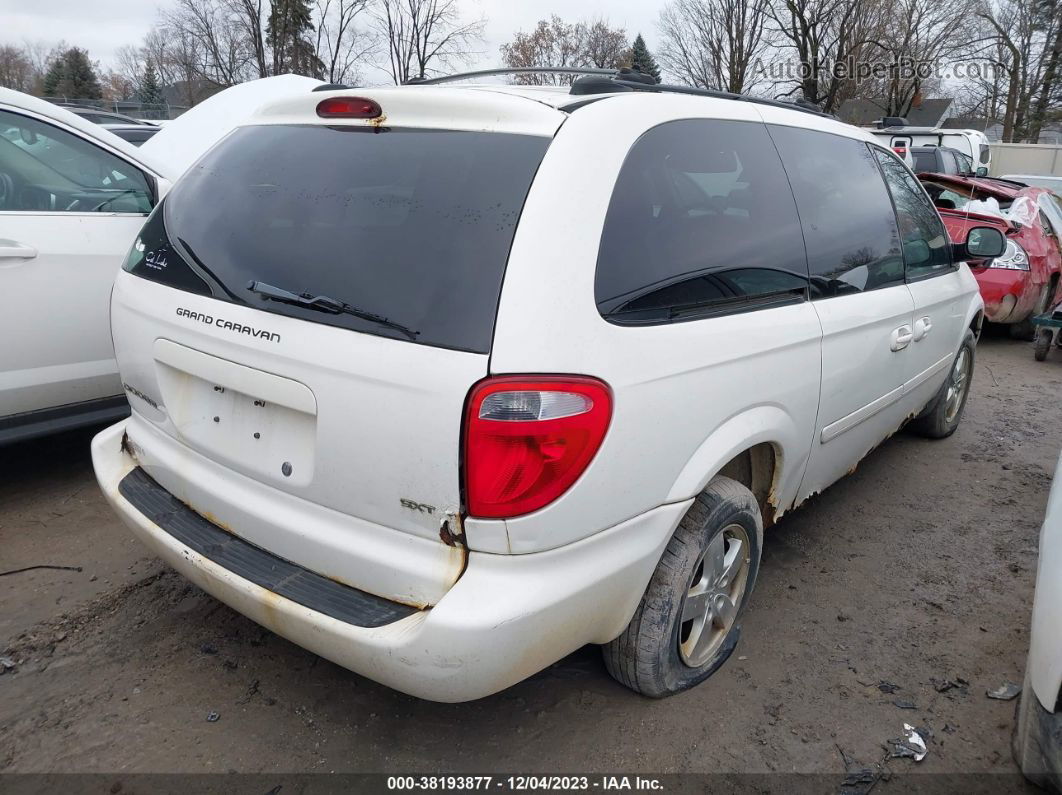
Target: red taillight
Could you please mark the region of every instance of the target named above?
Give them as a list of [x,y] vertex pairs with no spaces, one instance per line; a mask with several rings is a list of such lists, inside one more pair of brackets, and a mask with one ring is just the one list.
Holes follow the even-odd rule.
[[366,119],[377,118],[382,115],[382,110],[378,103],[371,99],[352,97],[330,97],[319,102],[316,109],[317,115],[324,118],[361,118]]
[[606,384],[594,378],[573,376],[508,376],[488,379],[474,386],[469,397],[465,425],[464,472],[469,515],[483,518],[510,518],[538,510],[562,495],[583,473],[599,448],[609,425],[612,408],[611,392]]
[[906,153],[906,147],[893,147],[893,151],[898,154],[902,155]]

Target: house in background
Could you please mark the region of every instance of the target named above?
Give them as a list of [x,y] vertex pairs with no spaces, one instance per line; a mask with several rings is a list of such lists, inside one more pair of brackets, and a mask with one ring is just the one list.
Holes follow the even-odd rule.
[[[948,126],[944,123],[950,118],[954,107],[954,98],[930,98],[926,99],[916,96],[908,112],[904,114],[909,126],[924,127],[933,127]],[[870,126],[888,114],[883,104],[867,99],[853,99],[843,102],[837,114],[841,120],[857,126]]]

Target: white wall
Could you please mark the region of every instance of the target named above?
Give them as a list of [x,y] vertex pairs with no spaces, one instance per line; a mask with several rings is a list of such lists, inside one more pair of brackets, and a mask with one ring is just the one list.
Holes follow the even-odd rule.
[[1062,145],[1002,143],[992,142],[991,147],[991,176],[1011,174],[1044,175],[1062,176]]

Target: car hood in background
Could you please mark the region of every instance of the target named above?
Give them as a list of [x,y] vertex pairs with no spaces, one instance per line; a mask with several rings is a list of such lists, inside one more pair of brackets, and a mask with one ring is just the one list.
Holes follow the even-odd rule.
[[187,111],[176,119],[167,122],[163,128],[137,150],[166,163],[171,173],[179,176],[210,148],[233,129],[241,124],[263,104],[294,94],[308,93],[323,81],[295,75],[282,75],[248,82],[225,89]]

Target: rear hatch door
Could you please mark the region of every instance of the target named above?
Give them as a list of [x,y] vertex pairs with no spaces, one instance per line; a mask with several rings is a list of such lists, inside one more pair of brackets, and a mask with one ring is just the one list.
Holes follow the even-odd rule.
[[[113,322],[120,364],[135,411],[158,432],[231,471],[359,526],[406,534],[440,546],[436,571],[416,573],[436,586],[419,589],[420,601],[430,604],[460,573],[446,552],[460,533],[460,437],[464,402],[470,387],[486,373],[504,267],[524,199],[551,138],[527,133],[285,123],[238,128],[186,174],[149,220],[130,256],[115,294]],[[271,528],[243,519],[226,498],[199,487],[180,497],[254,543],[316,571],[391,598],[410,589],[365,568],[380,562],[341,540],[318,541],[311,527]]]

